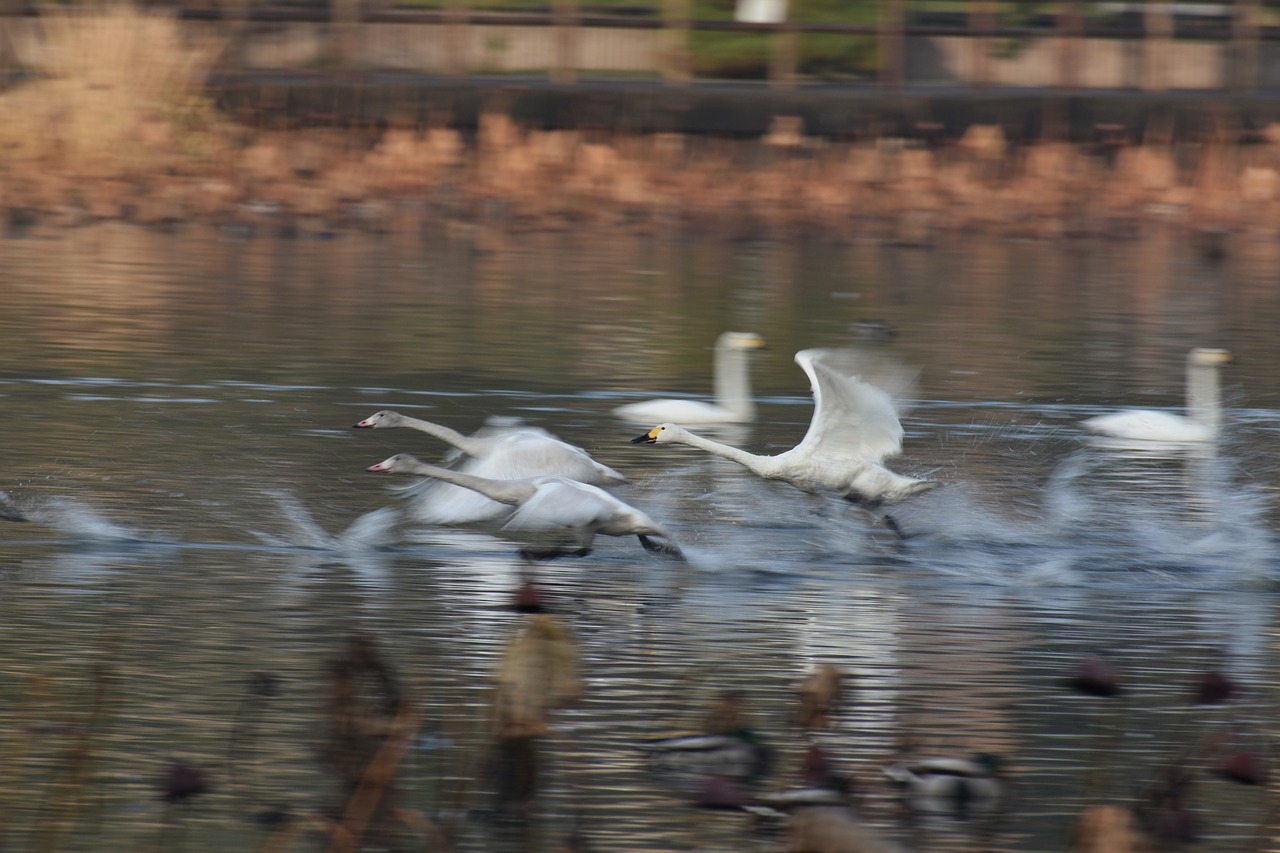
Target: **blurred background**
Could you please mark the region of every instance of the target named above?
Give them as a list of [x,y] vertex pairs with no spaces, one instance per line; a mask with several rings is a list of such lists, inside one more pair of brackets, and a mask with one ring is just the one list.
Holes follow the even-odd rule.
[[[1278,192],[1267,4],[735,4],[22,6],[0,8],[5,86],[0,92],[0,430],[0,507],[28,521],[0,521],[0,848],[18,850],[589,850],[1246,851],[1275,849],[1276,632]],[[748,359],[755,419],[708,428],[709,437],[767,455],[786,451],[806,434],[815,403],[793,353],[809,347],[853,348],[915,371],[894,470],[943,484],[890,509],[902,538],[874,511],[772,482],[690,447],[632,445],[644,429],[614,410],[647,399],[713,400],[717,336],[751,331],[768,345]],[[648,553],[631,537],[597,536],[591,555],[547,561],[522,557],[526,538],[497,524],[422,524],[399,479],[365,470],[397,451],[439,462],[449,446],[412,430],[352,430],[352,424],[386,408],[473,434],[496,420],[549,430],[630,479],[610,491],[666,526],[688,562]],[[1183,413],[1189,348],[1225,347],[1218,440],[1179,446],[1098,442],[1080,426],[1087,417],[1134,406]]]

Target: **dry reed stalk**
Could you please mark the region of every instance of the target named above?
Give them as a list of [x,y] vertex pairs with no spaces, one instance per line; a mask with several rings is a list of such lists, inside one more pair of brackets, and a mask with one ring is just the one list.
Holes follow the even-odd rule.
[[422,705],[406,695],[400,702],[386,737],[370,762],[346,806],[341,823],[333,827],[329,853],[340,853],[357,850],[366,831],[421,723]]
[[19,58],[24,66],[38,73],[38,78],[0,96],[0,150],[6,150],[11,163],[41,163],[85,176],[112,176],[162,168],[176,159],[205,158],[216,145],[221,125],[202,86],[222,50],[220,43],[187,43],[171,15],[141,10],[127,3],[100,3],[84,7],[43,10],[40,20],[43,36],[37,49]]

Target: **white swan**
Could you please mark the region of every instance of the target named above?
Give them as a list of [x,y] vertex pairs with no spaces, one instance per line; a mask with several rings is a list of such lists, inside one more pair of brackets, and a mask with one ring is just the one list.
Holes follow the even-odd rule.
[[590,552],[595,535],[623,536],[636,535],[645,549],[683,560],[683,555],[664,528],[647,515],[596,486],[565,478],[549,476],[514,479],[492,479],[427,464],[408,454],[398,454],[367,468],[373,472],[402,473],[436,479],[478,492],[492,500],[518,508],[502,529],[521,530],[561,530],[571,533],[575,547],[539,551],[525,548],[525,555],[533,557],[546,557],[572,554],[583,556]]
[[1126,410],[1083,420],[1081,426],[1089,432],[1121,439],[1180,443],[1212,441],[1218,436],[1221,418],[1221,407],[1219,383],[1219,368],[1233,362],[1232,354],[1225,349],[1195,348],[1188,351],[1186,363],[1186,415],[1150,410]]
[[[354,428],[412,428],[432,435],[450,444],[467,457],[455,466],[458,470],[477,476],[500,480],[540,476],[558,476],[593,484],[625,483],[628,479],[617,471],[594,460],[582,449],[556,438],[544,430],[525,426],[492,430],[487,428],[471,436],[466,436],[446,426],[407,416],[392,410],[382,410],[354,424]],[[472,490],[460,488],[441,483],[424,494],[414,507],[414,513],[420,521],[439,524],[462,524],[491,519],[509,512],[508,507]]]
[[[810,349],[797,352],[795,360],[811,379],[815,405],[809,428],[800,445],[775,456],[758,455],[693,434],[673,423],[663,423],[631,441],[635,443],[683,443],[739,463],[763,478],[785,481],[806,492],[836,492],[852,502],[874,506],[885,502],[896,501],[935,487],[938,482],[907,477],[890,471],[881,464],[884,458],[900,453],[903,432],[893,398],[883,389],[837,370],[830,362],[839,360],[838,351]],[[898,373],[897,383],[905,385],[905,374]]]
[[751,392],[748,364],[749,354],[766,346],[764,340],[754,333],[725,332],[717,339],[714,350],[715,404],[692,400],[668,399],[649,400],[620,406],[612,412],[620,418],[641,423],[663,422],[705,424],[751,422],[755,416],[755,407]]

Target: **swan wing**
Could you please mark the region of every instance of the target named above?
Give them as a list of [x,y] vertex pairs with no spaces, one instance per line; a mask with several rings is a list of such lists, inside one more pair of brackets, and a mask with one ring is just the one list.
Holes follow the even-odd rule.
[[904,431],[900,423],[897,405],[889,392],[858,377],[837,369],[830,350],[811,349],[798,352],[794,358],[810,378],[815,406],[809,429],[797,449],[801,453],[826,459],[851,458],[876,462],[900,452]]
[[553,437],[535,432],[518,431],[496,439],[487,454],[466,467],[467,472],[493,479],[519,479],[550,476],[564,477],[585,482],[626,481],[623,475],[595,461],[583,450]]
[[580,529],[594,527],[613,513],[615,499],[595,487],[562,478],[548,478],[539,484],[534,494],[520,506],[504,526],[504,530],[564,528]]
[[415,520],[421,523],[447,525],[472,523],[499,518],[510,514],[512,507],[498,502],[470,489],[438,481],[424,480],[422,490],[413,496],[409,505],[409,511]]

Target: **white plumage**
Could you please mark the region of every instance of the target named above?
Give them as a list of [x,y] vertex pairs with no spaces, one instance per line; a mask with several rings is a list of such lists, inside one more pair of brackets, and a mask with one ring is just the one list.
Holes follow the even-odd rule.
[[677,399],[656,399],[624,405],[614,409],[614,414],[621,418],[639,423],[652,423],[663,422],[705,424],[751,422],[755,417],[755,406],[752,397],[748,363],[749,355],[765,346],[764,339],[753,333],[725,332],[716,340],[714,362],[715,403]]
[[370,467],[368,471],[399,473],[432,478],[475,491],[494,501],[517,508],[503,528],[510,530],[554,530],[569,534],[573,541],[573,548],[558,548],[548,553],[529,551],[530,555],[553,556],[565,553],[584,555],[590,551],[594,537],[598,534],[613,536],[636,535],[645,549],[681,559],[682,554],[663,527],[646,514],[596,486],[560,477],[549,476],[514,479],[493,479],[427,464],[408,454],[398,454]]
[[891,471],[881,464],[884,459],[900,452],[904,433],[893,394],[887,388],[900,392],[909,386],[914,374],[898,369],[884,374],[885,387],[876,386],[840,369],[837,365],[855,354],[836,350],[809,349],[798,352],[794,358],[811,380],[815,405],[808,431],[798,446],[775,456],[758,455],[696,435],[672,423],[663,423],[632,441],[636,443],[684,443],[741,464],[763,478],[785,481],[807,492],[835,492],[852,501],[871,505],[899,500],[937,486],[935,481],[910,478]]
[[[354,424],[354,428],[412,428],[429,434],[450,444],[466,457],[454,466],[457,470],[480,477],[501,480],[545,476],[556,476],[593,484],[626,482],[627,478],[617,471],[594,460],[582,449],[556,438],[544,430],[533,427],[488,427],[469,437],[446,426],[415,418],[390,410],[382,410]],[[414,516],[423,523],[460,524],[496,518],[510,511],[508,507],[476,491],[438,482],[418,496],[413,508]]]
[[1080,425],[1090,433],[1128,440],[1180,443],[1196,443],[1216,440],[1221,422],[1219,369],[1233,361],[1231,353],[1224,349],[1196,348],[1188,352],[1186,364],[1186,415],[1154,410],[1126,410],[1089,418]]

